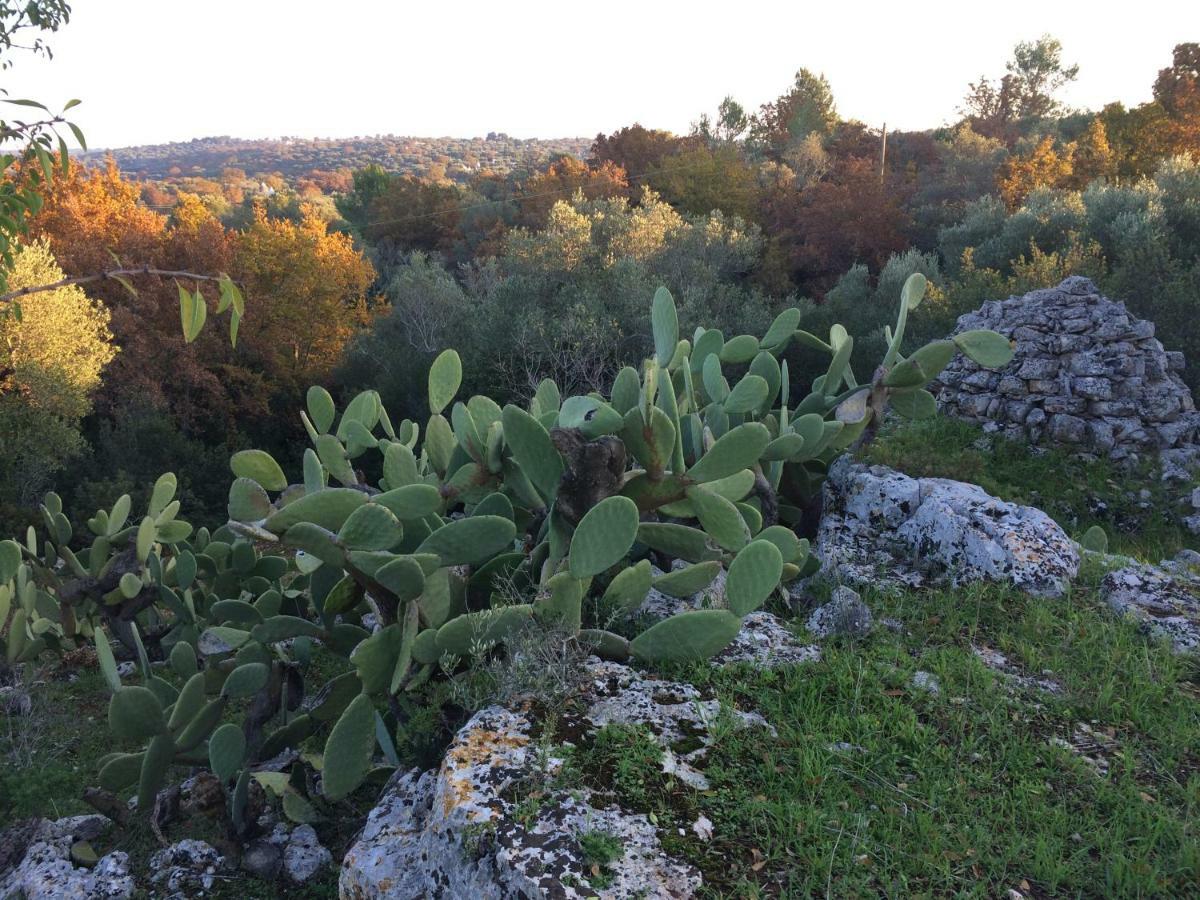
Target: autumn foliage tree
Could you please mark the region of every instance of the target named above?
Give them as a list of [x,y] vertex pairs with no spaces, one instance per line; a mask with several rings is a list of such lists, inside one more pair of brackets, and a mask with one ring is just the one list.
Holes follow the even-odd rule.
[[520,224],[531,227],[538,227],[545,224],[550,210],[557,202],[570,199],[579,193],[587,200],[624,196],[628,193],[629,185],[625,171],[612,161],[604,161],[594,166],[572,157],[562,157],[549,165],[546,169],[531,176],[525,180],[520,201]]

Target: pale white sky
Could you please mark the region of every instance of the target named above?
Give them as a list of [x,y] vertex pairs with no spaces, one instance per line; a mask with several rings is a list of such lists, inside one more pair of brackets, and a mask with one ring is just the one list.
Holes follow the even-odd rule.
[[271,0],[75,0],[72,22],[52,40],[56,55],[51,63],[23,57],[0,80],[12,97],[33,96],[53,106],[75,96],[85,103],[73,112],[93,148],[189,139],[209,135],[322,137],[385,133],[427,136],[476,136],[495,130],[521,137],[593,136],[635,122],[679,132],[730,93],[750,110],[783,92],[801,65],[828,75],[841,115],[895,128],[928,128],[952,119],[968,83],[981,74],[1000,75],[1014,43],[1049,32],[1063,40],[1066,60],[1081,65],[1079,80],[1063,97],[1074,106],[1096,108],[1113,99],[1135,104],[1149,98],[1152,81],[1176,43],[1200,39],[1200,5],[1192,0],[1143,0],[1133,5],[1052,0],[976,4],[965,2],[811,2],[612,0],[513,0],[420,2]]

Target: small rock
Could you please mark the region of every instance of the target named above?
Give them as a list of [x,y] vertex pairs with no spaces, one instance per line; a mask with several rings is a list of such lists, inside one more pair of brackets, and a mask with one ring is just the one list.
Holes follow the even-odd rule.
[[283,854],[278,846],[264,840],[256,840],[246,847],[242,854],[241,863],[242,869],[261,879],[271,881],[275,880],[280,874],[283,862]]
[[332,858],[330,851],[321,844],[314,829],[309,824],[301,824],[293,830],[282,855],[283,870],[289,880],[298,884],[306,882],[323,869],[331,864]]
[[1134,619],[1145,632],[1168,640],[1176,653],[1185,653],[1200,649],[1200,578],[1188,572],[1181,566],[1172,566],[1169,572],[1163,567],[1133,564],[1109,573],[1103,578],[1100,588],[1100,596],[1116,614]]
[[861,638],[869,634],[873,625],[873,618],[870,610],[853,589],[843,585],[835,588],[829,602],[814,610],[807,622],[807,629],[818,638],[836,637]]
[[937,695],[941,693],[940,683],[936,676],[926,671],[918,671],[913,674],[912,683],[913,687],[926,692],[932,695]]
[[712,821],[702,814],[701,814],[692,825],[692,830],[700,840],[707,842],[711,840],[713,835],[713,825]]
[[217,878],[227,867],[226,860],[215,848],[203,841],[192,839],[184,839],[152,855],[148,865],[151,872],[150,881],[173,898],[189,898],[197,896],[199,892],[211,890]]
[[732,643],[711,660],[713,666],[720,667],[749,661],[759,667],[769,668],[813,662],[820,658],[820,647],[802,644],[790,630],[774,615],[760,610],[748,614],[743,618],[741,629]]

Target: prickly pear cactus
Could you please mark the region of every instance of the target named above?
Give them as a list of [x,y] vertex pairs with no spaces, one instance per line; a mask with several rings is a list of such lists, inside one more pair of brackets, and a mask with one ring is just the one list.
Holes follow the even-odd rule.
[[[5,652],[14,662],[92,635],[113,693],[109,720],[116,737],[140,748],[103,759],[100,779],[110,791],[135,786],[145,809],[174,765],[208,765],[226,793],[231,831],[243,837],[253,825],[253,787],[273,793],[295,821],[312,821],[369,777],[378,744],[392,761],[396,753],[376,703],[399,709],[404,694],[466,665],[534,624],[564,630],[603,658],[659,663],[705,659],[734,640],[744,617],[817,565],[796,529],[831,460],[854,443],[869,439],[888,406],[904,417],[932,416],[934,400],[924,388],[960,350],[986,366],[1004,365],[1012,355],[1006,340],[993,332],[971,332],[900,355],[907,317],[923,298],[925,279],[915,274],[905,284],[885,358],[862,383],[849,366],[854,339],[837,325],[825,340],[800,329],[801,311],[786,309],[761,338],[700,328],[681,340],[675,303],[661,288],[650,306],[655,355],[617,375],[609,394],[563,397],[554,382],[544,381],[525,408],[482,397],[458,398],[463,364],[452,349],[435,359],[428,379],[428,419],[393,423],[375,391],[362,392],[340,412],[327,390],[310,388],[301,417],[310,440],[295,484],[268,453],[251,449],[233,455],[228,524],[210,535],[178,521],[173,476],[160,479],[143,520],[130,525],[128,496],[90,520],[92,547],[73,553],[70,525],[52,494],[45,507],[47,539],[0,543],[0,611],[16,608]],[[678,598],[703,591],[726,572],[723,596],[638,631],[637,614],[651,588]],[[793,405],[785,351],[827,353],[830,364],[803,399]],[[321,736],[320,777],[272,772],[258,763]],[[348,670],[311,693],[302,673],[317,641],[348,661]],[[105,628],[141,660],[142,685],[122,685]],[[168,660],[183,685],[179,690],[150,670],[150,653]],[[243,712],[240,726],[227,721],[235,707]]]

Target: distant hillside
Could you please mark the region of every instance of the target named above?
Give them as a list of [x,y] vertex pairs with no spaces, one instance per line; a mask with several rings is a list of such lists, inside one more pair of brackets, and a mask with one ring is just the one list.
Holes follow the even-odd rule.
[[163,179],[180,176],[219,177],[225,169],[240,169],[250,177],[275,173],[291,178],[307,176],[310,172],[360,168],[375,162],[391,173],[424,173],[435,166],[444,166],[448,177],[465,179],[489,169],[500,174],[540,167],[557,154],[584,156],[591,143],[591,138],[521,139],[491,132],[486,138],[429,138],[386,135],[331,139],[282,138],[278,139],[241,139],[224,136],[201,138],[183,142],[91,151],[81,155],[86,162],[98,163],[111,153],[125,173],[147,179]]

